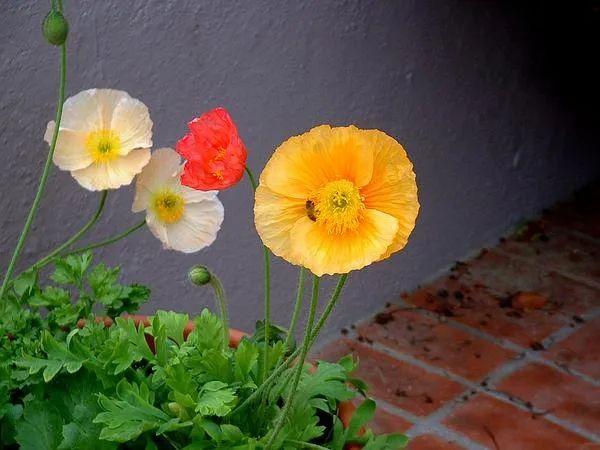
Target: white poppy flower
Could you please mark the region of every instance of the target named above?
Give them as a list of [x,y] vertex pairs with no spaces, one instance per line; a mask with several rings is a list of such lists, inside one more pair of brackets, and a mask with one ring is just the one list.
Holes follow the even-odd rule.
[[[53,162],[62,170],[68,170],[80,185],[91,191],[114,189],[130,184],[134,178],[150,160],[150,148],[152,144],[152,124],[147,107],[140,101],[129,96],[126,92],[110,89],[89,89],[81,92],[65,101]],[[50,144],[55,128],[55,122],[51,120],[48,124],[44,139]]]
[[150,161],[137,178],[135,196],[132,208],[132,212],[140,212],[145,210],[147,223],[151,231],[163,244],[165,248],[172,249],[186,253],[193,253],[206,247],[213,243],[221,226],[224,216],[223,206],[217,196],[218,191],[200,191],[181,185],[180,177],[183,168],[179,155],[171,148],[162,148],[153,152]]

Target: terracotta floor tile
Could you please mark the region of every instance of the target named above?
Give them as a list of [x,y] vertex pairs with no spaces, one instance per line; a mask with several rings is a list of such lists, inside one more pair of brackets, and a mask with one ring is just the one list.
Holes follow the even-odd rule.
[[529,450],[578,450],[591,443],[585,439],[540,417],[535,417],[528,412],[483,394],[479,394],[457,410],[446,420],[446,424],[451,428],[480,443],[490,449]]
[[367,426],[373,430],[376,434],[391,433],[405,433],[412,425],[412,424],[400,417],[390,413],[378,407],[376,411],[374,419]]
[[536,292],[546,297],[548,302],[544,309],[550,314],[557,314],[562,316],[566,319],[571,319],[575,315],[585,314],[594,308],[600,306],[600,291],[581,283],[572,280],[556,272],[550,270],[546,264],[530,264],[493,251],[483,251],[479,257],[468,263],[460,265],[455,272],[455,276],[464,283],[481,287],[491,293],[506,298],[518,292]]
[[359,368],[356,375],[366,381],[370,387],[369,393],[375,397],[384,400],[393,405],[420,416],[427,415],[438,409],[443,404],[459,395],[465,388],[452,381],[428,372],[421,368],[399,360],[361,344],[347,339],[341,339],[333,342],[320,352],[317,358],[331,361],[335,361],[344,356],[351,353],[359,358]]
[[392,307],[388,311],[378,314],[370,323],[357,327],[359,335],[370,341],[376,341],[396,350],[413,356],[432,365],[443,368],[473,381],[477,381],[483,378],[495,368],[507,361],[516,354],[490,342],[431,318],[418,311],[408,311]]
[[[509,238],[500,244],[499,248],[511,254],[527,258],[534,263],[547,268],[589,278],[600,282],[600,245],[591,240],[576,236],[564,229],[551,226],[547,226],[541,235],[542,237]],[[539,223],[534,222],[528,226],[535,227],[540,227]]]
[[463,279],[445,278],[431,284],[409,296],[406,300],[416,306],[436,312],[450,320],[454,320],[483,331],[491,335],[509,340],[524,347],[528,347],[535,342],[539,342],[565,325],[565,319],[552,311],[542,310],[536,310],[524,312],[505,306],[506,297],[501,297],[491,293],[484,287]]
[[596,379],[600,381],[600,317],[587,324],[567,338],[550,349],[546,356],[561,365],[578,371]]
[[448,441],[440,437],[433,435],[421,435],[411,440],[406,448],[408,450],[463,450],[465,447],[459,446],[456,442]]
[[568,201],[560,203],[545,212],[542,218],[545,221],[572,230],[576,230],[593,237],[600,238],[600,208],[597,207],[600,203],[600,183],[596,183],[575,193],[574,197]]
[[591,432],[600,431],[600,388],[573,376],[558,371],[542,364],[529,364],[510,376],[499,385],[498,389],[530,403],[538,409],[550,412],[557,417],[561,418],[585,428]]
[[543,216],[542,221],[571,230],[577,231],[595,238],[600,238],[600,210],[597,206],[600,199],[597,199],[595,204],[589,203],[587,207],[581,207],[572,203],[568,203],[560,204],[546,212]]

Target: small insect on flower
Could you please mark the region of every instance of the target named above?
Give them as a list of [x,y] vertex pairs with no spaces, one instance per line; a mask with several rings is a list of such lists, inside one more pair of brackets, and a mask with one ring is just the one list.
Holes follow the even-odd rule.
[[162,148],[153,152],[150,162],[137,177],[135,197],[132,208],[133,212],[146,211],[146,221],[152,233],[163,243],[164,247],[186,253],[192,253],[200,250],[213,243],[221,226],[224,216],[223,206],[217,197],[217,191],[198,191],[182,185],[180,181],[182,170],[181,160],[179,156],[172,148]]
[[187,160],[182,177],[182,184],[199,190],[223,190],[235,184],[243,177],[247,155],[247,150],[239,135],[236,126],[225,108],[217,108],[203,114],[199,117],[192,120],[188,125],[190,132],[178,141],[176,148],[178,153]]
[[384,259],[405,246],[414,227],[419,208],[416,183],[412,165],[403,148],[395,139],[378,130],[361,130],[353,126],[333,128],[324,124],[302,135],[290,138],[277,149],[261,174],[255,200],[255,225],[264,244],[275,254],[295,264],[304,266],[317,275],[343,273],[362,268],[376,261]]
[[[79,93],[65,101],[53,161],[60,169],[70,171],[75,180],[83,187],[92,191],[115,189],[131,183],[134,178],[150,160],[150,148],[152,144],[152,124],[147,107],[140,101],[129,96],[126,92],[109,89],[90,89]],[[55,122],[51,120],[48,124],[44,139],[50,144],[55,128]]]

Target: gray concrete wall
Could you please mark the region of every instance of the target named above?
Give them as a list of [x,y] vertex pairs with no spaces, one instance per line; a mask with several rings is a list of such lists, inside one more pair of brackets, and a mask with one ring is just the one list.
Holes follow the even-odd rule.
[[[593,98],[589,65],[577,58],[590,44],[586,23],[579,22],[589,11],[550,11],[550,6],[520,10],[500,2],[406,1],[254,1],[65,0],[70,24],[68,94],[92,87],[112,87],[126,90],[149,106],[154,125],[155,146],[172,146],[185,131],[186,120],[218,104],[229,108],[250,150],[249,165],[258,173],[277,144],[320,123],[345,124],[379,128],[400,139],[415,164],[422,208],[416,229],[406,250],[353,276],[329,331],[366,315],[471,252],[491,242],[525,216],[531,215],[597,175],[598,147],[588,108]],[[57,77],[58,52],[41,41],[40,24],[49,2],[29,0],[2,0],[0,19],[0,266],[4,269],[33,195],[47,149],[42,139],[46,123],[53,115]],[[246,181],[220,195],[226,209],[225,223],[216,243],[206,251],[190,256],[164,251],[146,228],[127,240],[98,253],[98,258],[121,264],[125,279],[150,284],[154,296],[145,311],[164,308],[196,312],[212,301],[209,293],[192,288],[186,281],[186,271],[193,263],[205,263],[221,274],[231,299],[234,326],[249,329],[262,310],[261,246],[253,227],[252,198]],[[80,189],[67,172],[54,171],[22,263],[32,262],[82,225],[96,208],[97,196]],[[110,193],[107,211],[90,241],[113,234],[142,219],[131,214],[132,187]],[[287,323],[297,270],[278,260],[273,264],[273,299],[275,320]]]

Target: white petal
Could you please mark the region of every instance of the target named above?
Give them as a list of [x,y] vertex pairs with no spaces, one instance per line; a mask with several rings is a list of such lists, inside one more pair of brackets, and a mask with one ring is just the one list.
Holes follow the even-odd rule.
[[160,221],[151,210],[148,210],[146,216],[146,222],[149,228],[153,235],[163,243],[163,248],[169,248],[166,243],[168,242],[167,237],[167,233],[165,224]]
[[127,92],[113,89],[94,89],[92,90],[100,112],[103,129],[112,129],[113,118],[116,110],[122,102],[126,102],[133,99]]
[[82,131],[87,132],[95,130],[110,129],[114,112],[118,105],[122,102],[133,100],[127,92],[113,89],[91,89],[80,92],[66,100],[63,109],[63,115],[61,121],[61,129],[68,129],[74,131]]
[[224,217],[224,211],[222,203],[216,197],[211,200],[204,200],[198,203],[185,204],[185,212],[181,220],[176,223],[166,225],[167,239],[165,246],[181,252],[188,253],[196,252],[212,244],[216,238]]
[[121,156],[107,163],[95,163],[84,169],[73,171],[71,173],[74,178],[78,181],[80,185],[89,190],[94,191],[109,189],[115,189],[121,186],[130,184],[135,176],[140,172],[150,159],[150,150],[146,149],[137,149],[124,156]]
[[162,148],[153,152],[150,161],[138,176],[136,180],[136,187],[134,201],[132,207],[132,212],[140,212],[148,207],[151,195],[158,190],[167,186],[177,190],[180,189],[179,177],[181,160],[178,154],[173,150],[169,148]]
[[133,149],[142,148],[150,148],[152,145],[152,124],[148,109],[141,101],[131,98],[122,98],[116,105],[113,110],[110,124],[110,128],[119,136],[121,145],[121,153],[125,154]]
[[[90,154],[85,147],[86,132],[82,132],[60,129],[53,158],[54,163],[62,170],[77,170],[85,168],[92,164],[93,160]],[[49,145],[51,143],[55,127],[55,121],[50,121],[47,126],[46,132],[44,138]]]
[[89,89],[81,92],[67,99],[64,104],[60,127],[62,129],[67,129],[73,131],[85,132],[102,129],[103,126],[101,113],[96,96],[96,89]]
[[180,189],[181,194],[184,199],[185,203],[195,203],[200,202],[204,200],[211,200],[217,198],[218,191],[203,191],[195,189],[185,186],[181,185],[179,189]]

